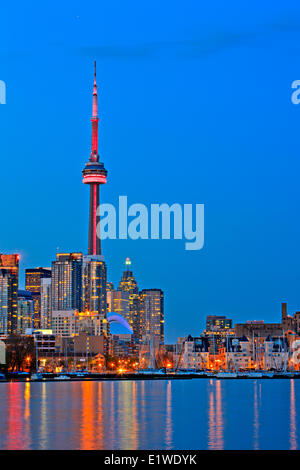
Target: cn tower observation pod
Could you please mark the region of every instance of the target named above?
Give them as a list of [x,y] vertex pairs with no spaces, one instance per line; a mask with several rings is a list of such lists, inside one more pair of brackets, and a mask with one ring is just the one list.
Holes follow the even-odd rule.
[[124,327],[128,332],[128,334],[133,334],[133,331],[131,327],[124,317],[123,317],[119,314],[115,312],[109,312],[107,315],[107,319],[110,324],[118,324]]

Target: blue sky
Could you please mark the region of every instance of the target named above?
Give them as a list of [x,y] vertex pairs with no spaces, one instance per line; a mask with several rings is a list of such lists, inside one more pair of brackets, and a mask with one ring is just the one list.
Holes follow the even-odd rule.
[[102,242],[110,280],[117,284],[128,255],[140,288],[161,287],[165,292],[166,335],[169,342],[185,334],[199,334],[204,325],[206,314],[224,314],[232,317],[235,322],[251,319],[280,320],[280,302],[287,301],[289,312],[300,310],[299,193],[300,106],[291,104],[291,83],[300,77],[300,8],[298,2],[246,1],[209,2],[189,1],[58,1],[44,3],[33,1],[8,3],[0,8],[0,78],[7,84],[7,105],[0,105],[0,206],[1,214],[0,251],[6,253],[18,251],[22,256],[22,267],[49,266],[57,251],[87,251],[88,189],[81,183],[81,172],[90,150],[93,60],[98,62],[100,131],[99,144],[101,158],[109,172],[108,181],[101,194],[102,202],[116,203],[119,195],[128,195],[128,203],[205,203],[205,245],[201,251],[185,251],[183,241],[147,240]]

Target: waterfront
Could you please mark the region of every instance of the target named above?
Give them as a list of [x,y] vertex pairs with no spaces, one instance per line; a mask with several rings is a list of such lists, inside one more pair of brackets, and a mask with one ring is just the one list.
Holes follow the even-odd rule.
[[296,380],[221,380],[203,379],[199,380],[77,382],[66,383],[42,382],[38,383],[22,382],[0,383],[0,449],[295,449],[299,448],[300,404],[300,382]]

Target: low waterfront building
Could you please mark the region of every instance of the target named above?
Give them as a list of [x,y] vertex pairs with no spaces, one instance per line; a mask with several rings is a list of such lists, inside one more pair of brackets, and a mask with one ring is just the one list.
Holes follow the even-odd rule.
[[282,334],[283,330],[281,323],[266,323],[262,320],[248,321],[242,324],[235,324],[235,333],[237,337],[245,336],[249,338],[256,337],[261,338],[265,338],[269,336],[278,336]]
[[29,336],[33,336],[36,347],[38,351],[38,357],[39,359],[51,357],[55,356],[56,350],[56,337],[51,330],[47,330],[28,328],[25,333],[25,334]]
[[219,368],[225,369],[236,370],[246,370],[252,368],[253,364],[253,356],[252,351],[251,344],[246,336],[240,338],[234,337],[228,337],[220,350],[218,358],[219,360]]
[[284,301],[281,306],[281,323],[267,323],[262,320],[258,320],[248,321],[245,323],[239,323],[235,325],[235,332],[236,336],[246,336],[249,338],[256,337],[266,339],[269,335],[270,337],[281,336],[285,332],[292,331],[300,335],[300,312],[297,312],[293,315],[288,315],[287,310],[287,305]]
[[64,337],[73,337],[78,331],[76,325],[76,316],[77,310],[52,310],[52,328],[54,335]]
[[74,337],[74,349],[75,355],[87,355],[91,354],[92,356],[99,354],[103,355],[106,354],[107,346],[107,341],[104,335],[88,335],[87,333],[81,332],[78,336]]
[[189,335],[182,343],[182,352],[178,354],[177,363],[177,368],[182,369],[188,369],[203,370],[209,368],[209,346],[207,338],[203,337],[193,337]]
[[132,335],[133,334],[113,334],[110,343],[110,355],[116,357],[137,357],[138,353],[136,344]]
[[262,361],[262,368],[266,370],[282,370],[288,368],[289,364],[289,349],[288,342],[286,337],[272,337],[268,336],[264,342],[263,348]]

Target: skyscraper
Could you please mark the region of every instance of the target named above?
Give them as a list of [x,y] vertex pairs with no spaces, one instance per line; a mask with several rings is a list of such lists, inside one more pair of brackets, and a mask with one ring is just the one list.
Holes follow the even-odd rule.
[[89,222],[89,230],[88,253],[90,255],[101,255],[101,249],[100,232],[97,237],[97,226],[100,220],[100,215],[97,211],[99,206],[100,199],[99,198],[99,186],[106,183],[107,176],[107,172],[104,166],[104,164],[99,161],[98,146],[98,123],[99,121],[97,105],[97,94],[96,71],[96,61],[95,63],[94,83],[93,94],[93,112],[91,120],[92,124],[92,142],[90,158],[82,172],[83,178],[83,184],[90,184],[90,199]]
[[41,281],[41,328],[44,329],[51,329],[52,327],[52,301],[51,303],[52,295],[52,279],[50,278],[42,278]]
[[18,332],[17,331],[18,325],[18,294],[19,272],[19,262],[20,256],[17,254],[8,255],[0,254],[0,335],[6,335]]
[[82,304],[82,259],[83,257],[82,253],[57,253],[56,260],[52,262],[52,311],[81,310]]
[[141,335],[140,328],[140,302],[139,291],[138,286],[132,271],[130,270],[131,264],[131,260],[127,257],[125,263],[127,269],[123,273],[121,280],[118,287],[118,291],[122,291],[125,295],[127,293],[129,296],[129,309],[128,318],[126,318],[132,329],[135,341],[139,341]]
[[95,334],[108,334],[107,311],[107,268],[102,255],[89,255],[83,257],[82,280],[82,312],[87,314],[93,317],[94,329]]
[[32,292],[32,297],[34,301],[34,322],[33,327],[37,329],[41,328],[41,280],[44,278],[51,278],[51,269],[49,268],[38,267],[31,269],[25,269],[25,285],[26,291]]
[[108,307],[110,312],[115,312],[119,314],[125,318],[128,323],[130,323],[130,318],[129,297],[129,293],[125,291],[117,290],[119,291],[113,290],[112,290],[107,293]]
[[140,324],[141,338],[142,342],[145,342],[155,340],[160,343],[164,343],[164,295],[162,289],[145,289],[140,292]]
[[138,286],[132,271],[130,269],[131,264],[131,260],[127,257],[125,263],[127,268],[123,273],[123,274],[119,283],[118,290],[129,292],[131,294],[138,294]]
[[18,292],[18,310],[17,329],[16,334],[25,334],[27,329],[33,327],[34,311],[34,302],[32,293],[28,291],[20,290]]

